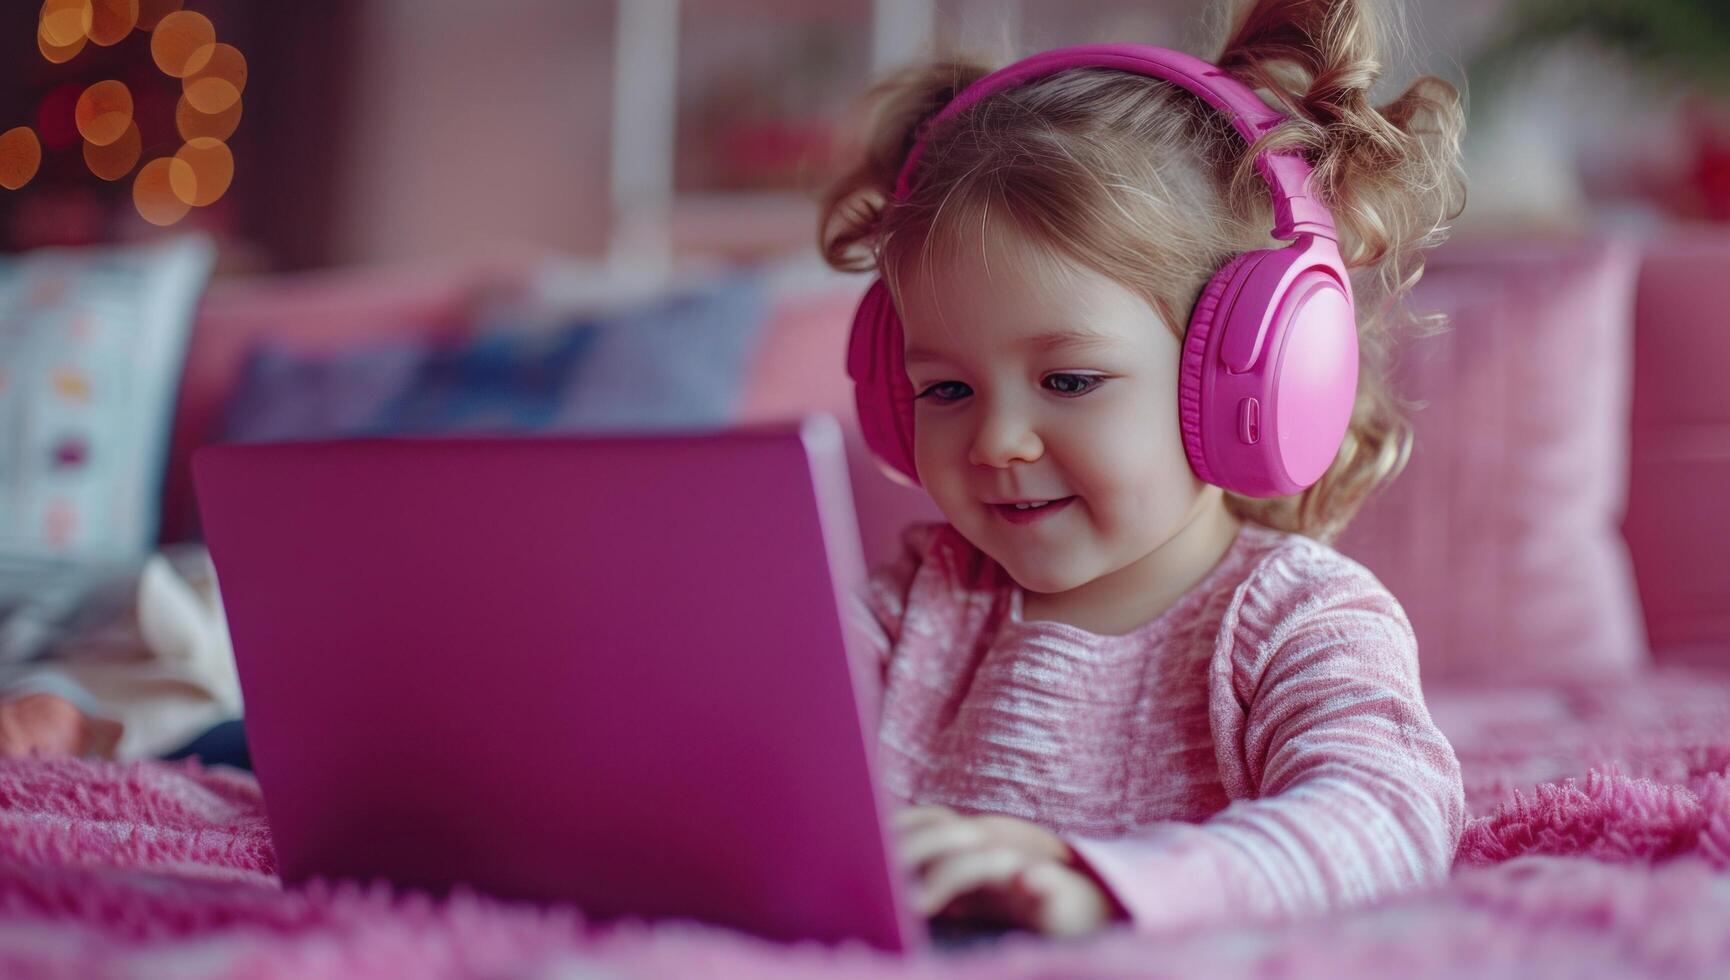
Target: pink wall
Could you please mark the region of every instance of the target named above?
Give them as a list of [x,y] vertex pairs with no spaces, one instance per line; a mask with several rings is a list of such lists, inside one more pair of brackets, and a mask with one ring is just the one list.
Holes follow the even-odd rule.
[[[354,72],[356,95],[343,156],[333,263],[412,263],[433,257],[496,256],[502,248],[518,245],[592,256],[603,254],[609,235],[608,193],[615,11],[619,0],[368,0],[359,19]],[[1475,199],[1459,228],[1510,214],[1515,225],[1535,222],[1534,207],[1575,208],[1585,190],[1565,176],[1567,158],[1577,152],[1600,162],[1663,150],[1661,101],[1635,95],[1599,62],[1575,59],[1520,90],[1511,128],[1486,119],[1476,131],[1483,146],[1470,164]],[[1410,50],[1389,52],[1389,65],[1372,97],[1385,102],[1421,70],[1457,80],[1465,53],[1480,41],[1510,0],[1403,0]],[[1115,9],[1108,0],[1072,5],[1021,0],[1024,46],[1044,37],[1105,30],[1089,18]],[[755,17],[799,19],[801,0],[682,0],[711,17],[737,10]],[[1132,39],[1196,49],[1201,25],[1196,0],[1121,0],[1121,4],[1169,8],[1186,26],[1178,37]],[[941,9],[976,19],[990,15],[994,0],[935,0]],[[703,64],[702,37],[686,33],[682,63]],[[861,44],[869,44],[869,16],[861,16]],[[867,11],[870,0],[845,0],[845,5]]]
[[456,254],[484,254],[515,243],[534,243],[572,252],[599,253],[606,240],[614,6],[613,2],[540,0],[373,0],[362,19],[354,77],[356,90],[347,186],[340,189],[336,262],[406,261]]

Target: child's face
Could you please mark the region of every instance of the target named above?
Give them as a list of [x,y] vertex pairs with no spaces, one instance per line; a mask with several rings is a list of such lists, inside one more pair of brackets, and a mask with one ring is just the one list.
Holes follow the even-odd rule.
[[[915,460],[922,484],[955,528],[1000,564],[1023,588],[1040,593],[1068,592],[1152,554],[1184,525],[1205,486],[1188,466],[1180,435],[1176,391],[1181,343],[1152,307],[1113,280],[1052,255],[1043,270],[1028,262],[1025,239],[1002,235],[955,264],[924,269],[917,258],[905,281],[902,316],[915,402]],[[1062,509],[1028,523],[1011,522],[992,502],[1072,497]],[[1095,345],[1040,351],[1026,342],[1040,334],[1066,329],[1101,334]]]

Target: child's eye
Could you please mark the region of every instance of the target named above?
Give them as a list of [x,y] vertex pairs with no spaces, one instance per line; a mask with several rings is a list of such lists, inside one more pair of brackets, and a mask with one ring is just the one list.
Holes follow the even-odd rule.
[[[1062,373],[1047,376],[1046,381],[1050,382],[1056,379],[1065,379],[1069,382],[1050,389],[1066,397],[1076,397],[1092,390],[1102,384],[1104,379],[1100,376]],[[916,400],[932,396],[934,400],[940,404],[948,404],[958,401],[965,396],[967,386],[961,382],[943,381],[932,384],[923,392],[915,396]],[[963,389],[963,394],[942,395],[937,392],[947,386]]]
[[[923,392],[916,396],[916,400],[927,398],[946,386],[954,386],[964,389],[968,386],[958,382],[944,381],[935,383],[929,387]],[[965,395],[956,395],[951,397],[938,396],[933,399],[942,405],[959,399]]]
[[1056,389],[1062,394],[1073,396],[1084,394],[1103,383],[1103,379],[1099,376],[1074,374],[1054,374],[1047,377],[1047,382],[1056,379],[1073,379],[1088,383],[1080,386],[1071,388],[1067,387]]

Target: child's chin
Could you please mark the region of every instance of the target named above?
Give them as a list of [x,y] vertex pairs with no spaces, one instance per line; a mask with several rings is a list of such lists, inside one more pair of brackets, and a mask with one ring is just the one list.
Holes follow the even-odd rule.
[[1054,595],[1070,591],[1082,583],[1073,576],[1064,574],[1047,563],[1013,557],[1006,561],[999,558],[999,563],[1011,579],[1024,591],[1046,595]]

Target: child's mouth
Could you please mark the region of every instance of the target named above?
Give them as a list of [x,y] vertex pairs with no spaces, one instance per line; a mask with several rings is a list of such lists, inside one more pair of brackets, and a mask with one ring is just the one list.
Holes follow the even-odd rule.
[[1015,524],[1027,524],[1045,519],[1065,509],[1077,499],[1074,495],[1036,506],[1023,508],[1018,508],[1014,505],[996,504],[990,505],[991,509],[1006,521]]

